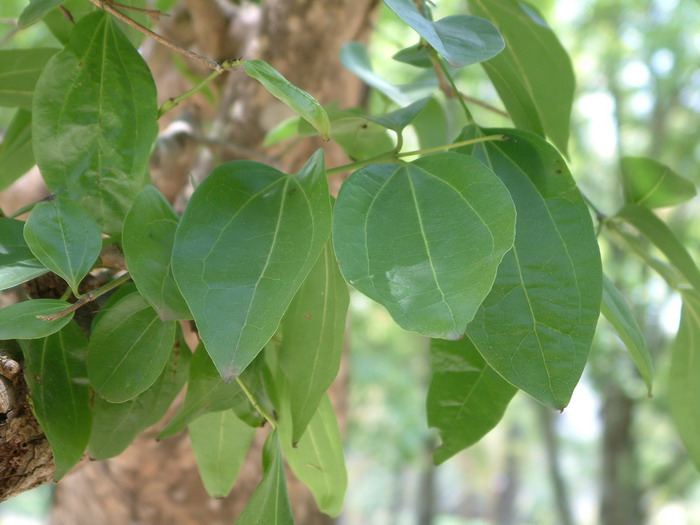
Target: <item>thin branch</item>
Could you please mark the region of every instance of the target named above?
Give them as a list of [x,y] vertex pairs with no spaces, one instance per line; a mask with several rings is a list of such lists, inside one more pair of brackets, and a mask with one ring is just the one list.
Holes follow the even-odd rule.
[[459,95],[461,98],[467,101],[499,115],[509,119],[511,117],[507,112],[489,104],[483,101],[469,96],[465,94],[460,92]]
[[167,17],[171,15],[155,9],[151,9],[128,5],[115,2],[111,2],[112,6],[145,14],[156,20],[161,17]]
[[262,407],[253,393],[248,387],[239,375],[236,379],[237,382],[243,391],[246,395],[253,406],[264,419],[271,425],[272,429],[276,429],[277,427],[275,419]]
[[403,157],[420,155],[447,150],[463,146],[471,145],[483,142],[496,141],[505,141],[511,139],[505,135],[491,135],[488,136],[465,140],[446,145],[420,150],[405,152],[399,154],[396,156],[400,158]]

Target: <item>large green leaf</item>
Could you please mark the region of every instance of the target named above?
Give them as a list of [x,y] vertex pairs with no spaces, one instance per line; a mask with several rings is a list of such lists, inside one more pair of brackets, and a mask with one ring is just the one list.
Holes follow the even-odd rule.
[[20,107],[27,110],[31,110],[34,89],[40,74],[49,60],[59,50],[54,48],[36,48],[32,49],[22,49],[0,50],[0,106]]
[[279,364],[290,383],[287,393],[293,426],[291,441],[297,443],[315,413],[322,397],[337,375],[341,360],[346,316],[349,300],[347,285],[340,274],[330,241],[328,242],[282,319],[283,339],[279,354]]
[[434,337],[459,339],[492,286],[499,263],[513,244],[515,212],[508,190],[492,172],[474,158],[454,153],[440,153],[406,164],[375,164],[355,172],[342,186],[335,206],[333,240],[341,271],[347,281],[364,294],[385,306],[397,323],[404,328]]
[[206,414],[199,417],[188,425],[188,429],[192,447],[196,460],[201,479],[209,496],[213,498],[222,498],[228,496],[242,466],[256,430],[238,418],[232,410],[226,410]]
[[484,360],[467,336],[458,341],[431,340],[432,377],[427,398],[427,413],[428,425],[439,430],[442,443],[433,453],[434,462],[439,465],[458,452],[476,443],[497,425],[517,390],[492,369]]
[[291,427],[288,413],[283,415],[278,424],[282,449],[285,458],[296,477],[309,487],[320,510],[326,514],[334,517],[340,514],[347,486],[347,473],[345,465],[343,445],[334,410],[329,398],[324,395],[304,434],[297,444],[293,444]]
[[46,183],[52,190],[76,201],[95,217],[105,233],[121,235],[123,218],[146,181],[146,173],[151,147],[157,133],[157,106],[155,86],[149,69],[140,55],[105,12],[97,12],[86,16],[77,23],[65,48],[50,60],[38,80],[34,96],[32,132],[35,157]]
[[85,357],[87,342],[80,328],[74,323],[70,323],[57,333],[42,339],[20,341],[25,359],[25,377],[30,389],[33,411],[52,448],[54,459],[54,478],[57,480],[64,476],[81,458],[89,440],[91,428],[90,394],[86,379]]
[[263,450],[263,478],[248,501],[243,511],[235,523],[239,525],[293,525],[294,521],[288,495],[284,469],[277,432],[273,430],[266,440]]
[[18,20],[18,26],[21,28],[25,28],[39,20],[50,11],[63,3],[64,0],[30,0],[30,2],[21,13]]
[[10,288],[44,274],[50,271],[38,261],[27,245],[23,235],[24,222],[0,217],[0,290]]
[[241,373],[274,334],[286,309],[323,248],[330,231],[330,200],[324,166],[324,154],[320,149],[296,175],[289,176],[263,164],[247,161],[230,162],[220,166],[195,190],[177,230],[173,252],[173,271],[175,279],[195,319],[202,341],[224,379],[230,381]]
[[110,403],[96,394],[93,398],[93,426],[88,448],[90,457],[94,459],[104,459],[120,455],[141,432],[159,421],[165,414],[187,379],[191,357],[191,352],[184,344],[174,346],[169,360],[160,376],[152,386],[134,398],[123,403]]
[[632,204],[627,204],[617,213],[617,217],[624,220],[633,226],[646,237],[666,256],[669,261],[688,281],[694,287],[696,291],[700,292],[700,271],[687,250],[669,227],[651,211],[643,206]]
[[426,18],[420,13],[412,0],[385,0],[386,5],[407,24],[411,27],[449,62],[453,67],[460,67],[488,60],[500,53],[504,48],[504,42],[497,28],[489,21],[473,16],[459,15],[449,16],[434,22]]
[[673,344],[669,382],[668,399],[671,415],[686,448],[696,467],[700,470],[700,405],[697,401],[700,397],[700,344],[700,293],[694,290],[687,290],[682,292],[683,306],[678,334]]
[[49,201],[37,204],[32,211],[24,227],[24,236],[28,246],[39,261],[66,281],[77,297],[79,284],[91,269],[98,257],[102,247],[102,239],[99,227],[88,213],[80,206],[74,202],[59,196]]
[[292,84],[276,70],[263,60],[245,60],[244,65],[244,70],[251,77],[259,81],[267,91],[287,105],[316,128],[324,140],[330,140],[330,121],[324,109],[311,95]]
[[677,205],[693,198],[697,193],[695,185],[689,180],[677,174],[668,166],[650,158],[642,157],[625,157],[621,158],[622,177],[623,185],[627,202],[644,206],[650,208],[657,208]]
[[174,280],[171,267],[172,249],[179,218],[159,191],[151,186],[147,186],[137,197],[125,219],[122,240],[122,245],[129,271],[139,291],[153,307],[163,321],[179,319],[191,319],[191,314]]
[[[492,290],[467,328],[467,334],[489,365],[510,382],[546,405],[559,409],[566,406],[584,368],[599,315],[602,292],[602,273],[599,251],[589,211],[564,161],[555,149],[538,136],[524,131],[504,129],[483,130],[487,135],[503,134],[512,140],[482,143],[473,148],[473,153],[499,176],[511,192],[517,211],[516,239],[513,249],[503,260]],[[479,131],[473,127],[467,129],[461,138],[469,138]]]
[[37,318],[37,316],[46,316],[59,313],[71,305],[67,302],[54,299],[34,299],[10,305],[0,309],[0,340],[13,339],[39,339],[50,335],[62,329],[73,318],[74,312],[55,320],[49,321]]
[[134,293],[123,298],[101,317],[92,332],[88,350],[88,376],[92,387],[106,400],[115,403],[123,402],[133,398],[151,386],[161,374],[169,358],[175,338],[176,322],[162,323],[157,314],[140,294]]
[[643,334],[626,300],[609,279],[604,275],[603,286],[603,300],[601,304],[601,312],[613,326],[624,343],[637,369],[645,382],[649,396],[652,392],[653,366],[652,359]]
[[471,12],[494,22],[505,39],[506,47],[502,53],[482,65],[491,80],[513,121],[516,127],[542,135],[546,134],[561,152],[566,153],[575,85],[575,78],[570,58],[556,36],[536,8],[524,1],[514,0],[468,0]]
[[31,112],[18,108],[4,135],[0,149],[0,190],[4,189],[27,172],[34,164],[34,158],[31,140]]

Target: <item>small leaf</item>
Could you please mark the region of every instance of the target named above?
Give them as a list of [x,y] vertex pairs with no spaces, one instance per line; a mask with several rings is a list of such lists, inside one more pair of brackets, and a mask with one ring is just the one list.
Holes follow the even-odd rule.
[[57,196],[50,201],[37,204],[32,211],[24,227],[24,237],[29,247],[39,261],[66,281],[77,297],[79,284],[91,269],[98,257],[102,247],[102,240],[98,225],[82,207],[71,201]]
[[292,84],[276,70],[263,60],[248,60],[244,62],[245,72],[251,77],[259,81],[267,91],[287,105],[315,127],[324,140],[330,140],[330,122],[328,116],[323,108],[311,95]]
[[401,50],[392,56],[394,60],[422,68],[432,68],[433,64],[431,60],[427,46],[420,43]]
[[153,307],[164,322],[178,319],[192,319],[191,314],[172,276],[171,261],[172,249],[179,218],[159,191],[151,186],[147,186],[137,197],[125,219],[122,240],[122,245],[129,271],[139,291]]
[[347,286],[338,268],[332,247],[329,241],[283,317],[283,338],[279,353],[279,364],[290,384],[287,394],[292,422],[291,442],[298,441],[315,413],[322,397],[337,375],[341,360],[345,327],[345,322],[349,301]]
[[32,49],[22,49],[0,50],[0,106],[19,107],[31,111],[33,94],[37,80],[49,59],[57,53],[58,49],[52,48],[34,48]]
[[420,149],[426,149],[443,145],[451,142],[454,136],[450,131],[450,125],[446,111],[440,103],[435,97],[431,97],[422,111],[418,114],[413,122],[413,126]]
[[141,432],[158,422],[165,414],[187,379],[192,352],[184,345],[175,345],[168,362],[159,377],[153,385],[134,398],[123,403],[110,403],[96,394],[93,398],[93,426],[88,448],[90,457],[94,459],[106,459],[121,454]]
[[500,261],[513,244],[515,212],[508,190],[492,172],[474,158],[454,153],[441,153],[420,159],[410,164],[375,164],[355,172],[342,186],[335,206],[333,240],[341,271],[348,282],[364,294],[385,306],[397,323],[404,328],[434,337],[454,339],[461,337],[468,323],[491,288]]
[[30,0],[30,4],[23,10],[18,19],[18,27],[25,28],[33,24],[45,16],[50,11],[63,3],[64,0]]
[[50,271],[38,261],[27,245],[23,235],[24,222],[6,218],[0,218],[0,290],[10,288],[44,274]]
[[700,375],[700,294],[694,290],[686,290],[681,292],[683,300],[683,305],[679,329],[672,348],[671,367],[669,379],[668,401],[672,418],[690,457],[699,471],[700,469],[700,405],[697,401],[700,395],[700,383],[698,379]]
[[472,342],[466,336],[458,341],[431,340],[432,378],[428,392],[427,403],[428,426],[439,429],[442,444],[433,452],[433,459],[436,464],[442,463],[460,451],[476,443],[498,424],[517,389],[501,377],[485,362]]
[[54,299],[34,299],[10,305],[0,309],[0,340],[15,339],[39,339],[50,335],[62,329],[73,317],[73,312],[56,320],[48,321],[36,318],[39,316],[45,316],[59,313],[71,305],[67,302]]
[[293,445],[291,428],[288,423],[290,415],[283,415],[279,422],[280,440],[285,459],[297,478],[309,487],[321,512],[336,518],[341,511],[348,482],[343,445],[334,410],[328,397],[324,395],[304,434],[296,445]]
[[32,149],[31,136],[31,112],[19,108],[15,114],[4,135],[2,143],[0,146],[0,166],[2,166],[0,173],[0,190],[5,189],[21,176],[28,172],[34,164],[34,157]]
[[373,122],[367,117],[359,115],[353,115],[333,120],[331,137],[341,146],[348,157],[354,160],[365,160],[394,149],[394,142],[384,127]]
[[137,195],[146,183],[146,172],[152,145],[157,133],[157,107],[155,86],[150,71],[141,56],[106,13],[100,11],[86,16],[75,25],[68,45],[50,60],[38,80],[34,97],[32,131],[35,157],[47,186],[53,191],[78,202],[96,219],[106,234],[121,236],[123,219]]
[[482,65],[497,91],[516,127],[542,135],[546,134],[561,152],[566,153],[575,85],[574,73],[570,58],[558,39],[536,8],[524,1],[506,0],[469,0],[468,4],[472,13],[489,19],[496,24],[507,44],[506,49],[499,55]]
[[263,449],[263,478],[248,501],[243,511],[236,522],[236,525],[293,525],[294,521],[291,510],[277,432],[273,430],[266,440]]
[[80,328],[74,323],[70,323],[56,333],[45,338],[28,341],[20,341],[25,359],[25,377],[29,386],[34,413],[51,446],[54,458],[54,477],[56,481],[63,477],[81,458],[89,440],[91,427],[90,395],[86,380],[85,357],[87,342]]
[[385,0],[386,5],[402,20],[411,27],[423,38],[454,67],[460,67],[488,60],[502,51],[505,45],[502,37],[497,28],[489,21],[473,16],[459,15],[449,16],[434,22],[424,17],[418,10],[412,0]]
[[621,159],[622,177],[623,185],[627,202],[651,208],[658,208],[680,204],[693,198],[697,193],[695,186],[691,181],[677,174],[668,166],[650,158],[642,157],[624,157]]
[[424,109],[426,105],[431,99],[428,96],[415,102],[407,106],[384,115],[375,117],[369,116],[366,118],[382,126],[397,132],[401,131],[416,118],[417,115]]
[[228,496],[244,462],[256,430],[238,418],[232,410],[227,410],[205,414],[192,422],[188,426],[191,444],[196,460],[201,479],[209,496],[213,498],[223,498]]
[[59,8],[55,8],[46,13],[42,20],[43,24],[47,26],[53,36],[63,45],[67,44],[76,22],[80,20],[89,13],[93,12],[98,8],[91,3],[80,0],[63,0],[61,6],[68,10],[72,16],[72,21],[69,20]]
[[613,326],[624,343],[647,387],[648,394],[651,395],[652,391],[653,368],[652,359],[643,334],[626,300],[609,279],[604,275],[603,284],[603,300],[601,306],[601,312]]
[[285,311],[322,250],[330,231],[330,200],[324,166],[323,151],[319,150],[296,175],[289,176],[263,164],[247,161],[230,162],[220,166],[198,186],[191,199],[177,230],[173,252],[173,275],[195,319],[202,341],[224,379],[230,381],[241,373],[274,334]]
[[92,387],[106,400],[115,403],[123,402],[133,398],[151,386],[161,374],[169,358],[175,337],[175,322],[163,323],[141,295],[136,293],[123,298],[101,317],[92,333],[88,349],[88,376]]
[[504,258],[492,289],[467,329],[467,334],[488,364],[513,385],[523,390],[545,405],[561,410],[566,406],[585,366],[599,315],[602,292],[602,271],[598,246],[589,211],[562,157],[553,147],[535,134],[518,130],[500,129],[480,130],[468,127],[459,140],[479,134],[503,134],[511,140],[486,142],[463,150],[470,151],[497,174],[509,190],[517,210],[516,238],[513,249]]

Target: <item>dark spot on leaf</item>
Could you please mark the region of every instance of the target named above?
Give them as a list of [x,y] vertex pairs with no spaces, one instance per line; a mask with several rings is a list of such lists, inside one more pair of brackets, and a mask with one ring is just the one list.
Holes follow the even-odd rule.
[[304,316],[306,319],[311,319],[312,317],[312,315],[308,313],[305,313]]
[[557,169],[556,171],[555,169],[555,174],[561,174],[562,172],[562,170],[561,169]]
[[287,196],[291,196],[295,193],[297,192],[297,188],[292,188],[287,192]]
[[364,123],[361,126],[362,129],[366,129],[368,128],[368,124]]

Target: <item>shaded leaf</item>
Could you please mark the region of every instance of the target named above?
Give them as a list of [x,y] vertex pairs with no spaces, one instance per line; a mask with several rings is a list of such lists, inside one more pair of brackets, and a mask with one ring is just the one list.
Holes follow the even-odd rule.
[[87,445],[90,436],[92,415],[90,405],[90,395],[86,377],[85,360],[87,341],[77,324],[69,323],[63,329],[48,337],[29,341],[20,341],[25,359],[25,377],[30,390],[34,413],[51,446],[54,458],[54,479],[59,480],[80,460]]
[[625,191],[625,197],[627,202],[644,206],[650,208],[657,208],[676,205],[692,199],[697,193],[695,186],[691,181],[677,174],[668,166],[650,158],[642,157],[622,157],[621,162],[623,187]]
[[34,48],[32,49],[22,49],[0,50],[0,106],[19,107],[31,111],[33,94],[39,76],[50,58],[57,53],[58,49],[52,48]]
[[433,66],[428,50],[428,47],[419,42],[418,44],[405,48],[396,53],[392,57],[394,60],[412,65],[416,67],[425,68],[432,68]]
[[499,178],[474,158],[454,153],[441,153],[420,159],[410,164],[375,164],[355,172],[342,186],[335,206],[333,240],[341,271],[346,280],[361,292],[385,306],[397,323],[404,328],[434,337],[455,339],[460,337],[491,288],[499,263],[513,244],[515,213],[509,193]]
[[4,135],[0,150],[0,190],[5,189],[21,176],[28,172],[34,164],[34,158],[31,140],[31,112],[19,108],[15,114]]
[[202,341],[224,379],[230,381],[241,373],[274,334],[286,309],[323,248],[330,231],[330,201],[324,166],[323,151],[319,150],[296,175],[289,176],[263,164],[247,161],[230,162],[220,166],[198,186],[191,199],[177,230],[173,252],[173,271],[175,279],[196,321]]
[[368,116],[366,118],[386,128],[397,132],[401,131],[414,120],[419,113],[424,109],[426,105],[432,98],[426,97],[415,102],[407,106],[381,116]]
[[17,23],[20,28],[25,28],[43,18],[48,12],[62,4],[64,0],[30,0],[30,3],[25,8],[20,15]]
[[[68,10],[72,14],[73,22],[68,19],[59,8],[54,8],[44,15],[42,21],[61,44],[64,45],[69,41],[71,32],[76,22],[80,20],[88,14],[95,11],[97,7],[91,3],[80,0],[63,0],[61,6]],[[132,17],[135,14],[131,13]]]
[[44,274],[50,271],[38,261],[27,245],[23,235],[24,222],[6,218],[0,218],[0,290],[10,288]]
[[428,425],[439,430],[442,443],[433,453],[433,459],[436,465],[442,463],[460,451],[476,443],[498,424],[517,389],[507,382],[488,365],[467,336],[457,341],[431,340],[432,377],[427,398],[427,413]]
[[62,329],[73,317],[73,312],[54,321],[38,320],[37,316],[46,316],[59,313],[71,305],[67,302],[54,299],[34,299],[10,305],[0,309],[0,340],[7,339],[37,339],[46,337]]

